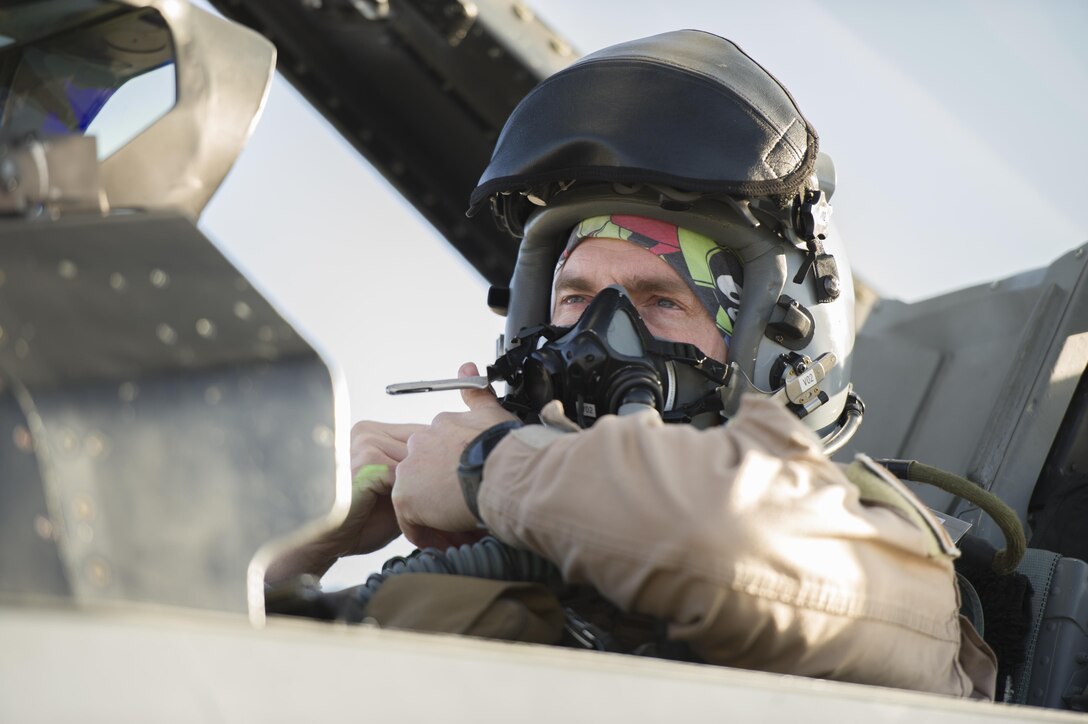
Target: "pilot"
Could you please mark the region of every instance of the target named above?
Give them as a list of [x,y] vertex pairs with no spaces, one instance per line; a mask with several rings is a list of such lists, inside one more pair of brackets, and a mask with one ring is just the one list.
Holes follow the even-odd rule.
[[[518,419],[486,388],[462,392],[468,411],[441,413],[429,426],[359,422],[352,431],[353,508],[343,528],[278,562],[269,579],[304,570],[322,573],[336,556],[377,550],[401,531],[416,545],[442,547],[474,541],[483,529],[507,544],[533,551],[557,565],[567,583],[587,585],[623,613],[661,622],[665,635],[703,662],[985,699],[993,699],[997,666],[992,653],[959,611],[953,568],[956,547],[915,497],[865,458],[848,469],[828,459],[850,418],[849,358],[853,341],[852,287],[844,253],[828,227],[831,166],[818,154],[816,133],[780,83],[731,42],[705,32],[679,31],[625,43],[594,53],[541,83],[513,111],[471,201],[473,212],[488,204],[498,223],[522,240],[507,309],[507,345],[526,327],[576,325],[596,303],[629,305],[652,336],[687,351],[668,368],[732,363],[734,386],[716,393],[717,409],[673,379],[670,395],[632,414],[607,414],[578,402]],[[466,474],[468,450],[483,464]],[[478,375],[469,363],[458,374]]]

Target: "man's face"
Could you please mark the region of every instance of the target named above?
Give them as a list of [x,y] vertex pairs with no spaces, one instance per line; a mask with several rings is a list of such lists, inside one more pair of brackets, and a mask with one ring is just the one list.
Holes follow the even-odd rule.
[[727,353],[725,343],[713,320],[688,286],[672,268],[649,251],[626,241],[615,239],[588,238],[573,249],[556,278],[553,289],[552,324],[563,326],[574,325],[598,292],[613,284],[623,285],[650,332],[660,338],[693,344],[710,357],[724,364]]

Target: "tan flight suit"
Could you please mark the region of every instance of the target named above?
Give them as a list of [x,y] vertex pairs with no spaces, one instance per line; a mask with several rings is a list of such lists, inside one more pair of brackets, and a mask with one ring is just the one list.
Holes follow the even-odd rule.
[[[960,618],[952,561],[958,552],[929,513],[905,515],[901,507],[863,502],[842,468],[822,455],[819,440],[788,411],[765,399],[750,397],[727,426],[701,431],[685,425],[665,425],[653,414],[603,418],[587,431],[567,433],[532,425],[509,434],[488,457],[478,500],[480,515],[496,536],[510,544],[529,548],[556,563],[569,583],[589,583],[624,610],[668,620],[670,638],[685,642],[708,663],[978,698],[994,698],[996,659],[968,622]],[[890,478],[894,495],[906,489]],[[923,507],[908,492],[909,506]]]

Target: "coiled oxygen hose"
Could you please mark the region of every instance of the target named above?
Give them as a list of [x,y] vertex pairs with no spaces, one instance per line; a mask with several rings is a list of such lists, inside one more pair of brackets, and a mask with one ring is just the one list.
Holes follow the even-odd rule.
[[452,574],[493,580],[530,582],[553,584],[561,580],[560,572],[552,563],[532,552],[514,548],[490,535],[475,543],[447,548],[444,552],[434,548],[419,549],[406,557],[394,557],[384,564],[380,573],[371,574],[364,584],[330,593],[321,591],[319,582],[314,576],[307,576],[281,587],[266,587],[266,612],[276,614],[293,615],[360,624],[366,617],[366,609],[371,599],[388,577],[408,573]]

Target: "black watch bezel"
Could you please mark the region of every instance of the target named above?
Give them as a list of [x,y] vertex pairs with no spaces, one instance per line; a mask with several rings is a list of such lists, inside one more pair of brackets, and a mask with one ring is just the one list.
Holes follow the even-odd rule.
[[482,483],[483,468],[487,457],[498,443],[510,432],[523,426],[519,420],[509,420],[497,424],[483,431],[468,444],[462,453],[458,467],[458,477],[466,504],[474,517],[482,522],[477,503],[479,490]]

